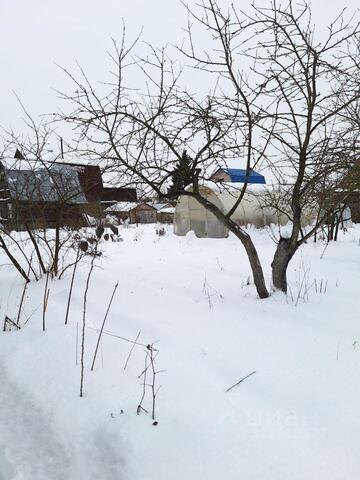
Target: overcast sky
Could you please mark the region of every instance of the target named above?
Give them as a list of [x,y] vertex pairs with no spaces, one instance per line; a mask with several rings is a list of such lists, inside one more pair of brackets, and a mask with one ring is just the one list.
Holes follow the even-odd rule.
[[[186,23],[185,11],[178,0],[10,0],[0,0],[0,40],[1,62],[0,89],[0,125],[7,127],[11,124],[17,131],[22,129],[21,117],[22,113],[12,92],[14,89],[31,113],[35,116],[42,113],[55,112],[59,103],[53,88],[61,89],[66,85],[64,75],[60,72],[55,63],[72,68],[77,60],[83,65],[92,78],[99,79],[106,77],[107,66],[105,53],[111,46],[111,37],[117,39],[121,38],[122,20],[124,18],[129,34],[135,35],[144,26],[143,39],[156,45],[179,42],[183,36],[181,29]],[[312,0],[314,20],[320,29],[343,7],[347,6],[353,11],[358,5],[358,0]],[[251,4],[251,0],[233,0],[243,7]],[[197,0],[189,0],[189,4],[194,4]],[[219,0],[220,4],[226,0]]]

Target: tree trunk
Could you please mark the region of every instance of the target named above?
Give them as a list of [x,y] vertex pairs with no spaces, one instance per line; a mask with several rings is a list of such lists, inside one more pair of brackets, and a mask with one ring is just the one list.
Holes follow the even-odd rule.
[[288,265],[291,259],[295,252],[291,247],[290,239],[280,238],[273,260],[271,265],[272,269],[272,277],[273,285],[274,289],[279,290],[285,293],[287,292],[287,276],[286,276]]
[[8,257],[14,266],[27,283],[30,282],[30,279],[19,263],[16,259],[11,253],[7,247],[6,244],[2,238],[1,236],[0,239],[0,246],[5,252]]
[[240,237],[237,231],[236,234],[241,241],[246,250],[247,254],[249,260],[253,275],[254,283],[258,294],[261,299],[269,297],[269,293],[266,286],[263,271],[258,255],[257,251],[249,235],[243,232]]
[[32,242],[34,246],[35,250],[39,263],[40,266],[43,273],[44,274],[46,274],[46,269],[44,264],[42,258],[38,245],[34,236],[28,224],[25,224],[26,229]]

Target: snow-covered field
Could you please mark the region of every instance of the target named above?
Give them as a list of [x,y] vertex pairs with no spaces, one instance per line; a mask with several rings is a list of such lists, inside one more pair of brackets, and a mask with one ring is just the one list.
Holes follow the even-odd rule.
[[[98,258],[90,285],[85,343],[86,361],[83,398],[79,397],[80,368],[76,353],[76,341],[81,332],[83,292],[91,258],[83,260],[76,277],[68,326],[64,322],[71,271],[61,280],[51,280],[46,333],[42,331],[42,306],[45,278],[29,284],[20,323],[31,317],[21,331],[0,333],[0,480],[218,480],[355,480],[360,478],[360,268],[360,227],[354,228],[326,248],[324,243],[309,243],[301,248],[289,267],[291,293],[287,298],[279,293],[266,300],[257,299],[254,286],[248,282],[250,271],[242,246],[235,237],[219,240],[175,237],[169,229],[165,237],[157,237],[154,226],[122,229],[123,243],[101,243],[103,255]],[[143,392],[142,378],[138,378],[144,368],[146,347],[136,345],[124,370],[132,344],[118,337],[134,340],[139,333],[138,343],[145,345],[155,342],[158,391],[156,406],[157,426],[144,411],[137,415],[137,408]],[[1,323],[6,315],[16,318],[24,282],[9,265],[0,269]],[[270,282],[270,264],[275,245],[266,231],[252,231]],[[106,325],[95,369],[92,373],[90,368],[98,333],[114,286],[118,280],[119,285]],[[143,407],[151,413],[151,389],[147,387]],[[253,371],[253,375],[227,393],[228,388]],[[0,264],[9,263],[1,253]]]

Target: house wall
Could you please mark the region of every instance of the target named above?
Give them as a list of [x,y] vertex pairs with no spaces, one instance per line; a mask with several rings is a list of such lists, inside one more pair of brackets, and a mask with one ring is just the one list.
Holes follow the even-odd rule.
[[360,192],[353,192],[349,197],[346,203],[350,209],[351,213],[351,218],[354,223],[360,223]]
[[135,188],[114,188],[104,187],[101,196],[101,202],[108,202],[108,207],[111,203],[124,202],[137,202],[137,193]]
[[114,212],[107,212],[105,213],[111,216],[117,218],[118,222],[121,223],[129,219],[130,215],[130,212],[126,211],[127,212],[121,212],[118,211]]
[[5,227],[8,223],[8,220],[10,215],[9,208],[10,200],[9,195],[10,195],[5,178],[4,168],[0,166],[0,214],[1,222]]
[[154,208],[149,205],[145,204],[140,204],[130,210],[126,211],[119,211],[115,210],[114,212],[107,212],[108,214],[117,218],[119,222],[128,220],[132,224],[136,224],[141,223],[145,224],[150,223],[157,223],[157,212]]
[[11,216],[9,220],[9,228],[20,231],[26,230],[26,225],[28,225],[32,228],[53,228],[58,224],[61,226],[70,226],[76,228],[78,228],[84,225],[83,212],[82,205],[74,204],[66,204],[59,205],[55,203],[16,202],[18,203],[12,203]]
[[216,172],[212,175],[211,180],[216,181],[231,182],[231,178],[230,175],[225,172],[221,170],[220,170]]
[[173,223],[174,218],[174,214],[172,213],[166,213],[159,211],[161,212],[157,212],[157,221],[160,223],[169,223],[169,224]]
[[130,223],[145,223],[143,224],[156,223],[157,221],[157,210],[152,207],[146,204],[140,204],[132,210],[130,212]]

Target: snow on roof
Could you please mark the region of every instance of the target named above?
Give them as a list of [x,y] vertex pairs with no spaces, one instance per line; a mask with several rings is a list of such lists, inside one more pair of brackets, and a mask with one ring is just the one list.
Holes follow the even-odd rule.
[[167,208],[162,208],[160,211],[160,213],[174,214],[175,212],[175,207],[165,207]]
[[138,204],[135,202],[118,202],[113,205],[106,208],[105,211],[106,212],[128,212],[135,208]]
[[4,168],[12,170],[32,170],[40,168],[44,165],[38,160],[34,159],[20,159],[9,157],[3,157],[5,158],[0,158],[0,162]]
[[0,157],[0,162],[4,168],[12,170],[33,170],[41,168],[49,168],[55,165],[65,165],[74,169],[74,170],[81,171],[81,168],[88,167],[97,167],[97,165],[84,162],[79,159],[75,162],[74,160],[68,159],[43,160],[32,158],[21,159],[10,157]]
[[170,206],[169,202],[165,202],[167,203],[153,203],[150,205],[158,211],[163,211],[164,209],[169,207]]

